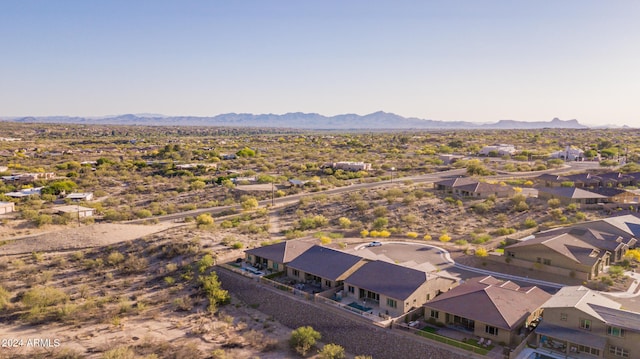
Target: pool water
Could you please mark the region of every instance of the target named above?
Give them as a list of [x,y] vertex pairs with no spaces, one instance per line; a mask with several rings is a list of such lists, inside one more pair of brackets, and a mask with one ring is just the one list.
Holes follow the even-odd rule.
[[351,302],[348,306],[358,309],[362,311],[367,312],[371,310],[373,308],[367,307],[365,307],[356,302]]

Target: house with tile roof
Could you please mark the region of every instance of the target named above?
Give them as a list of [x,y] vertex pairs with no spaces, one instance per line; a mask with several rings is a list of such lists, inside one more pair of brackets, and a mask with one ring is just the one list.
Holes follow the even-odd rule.
[[595,208],[599,207],[601,203],[607,202],[608,197],[579,188],[575,187],[543,187],[538,189],[538,198],[546,200],[553,199],[558,199],[563,205],[576,204],[580,206],[580,208]]
[[287,264],[314,245],[311,243],[299,240],[288,240],[274,244],[251,249],[245,251],[245,261],[255,267],[269,270],[274,272],[285,271]]
[[467,185],[479,182],[475,179],[470,177],[457,177],[455,178],[451,178],[435,182],[433,187],[437,190],[443,191],[449,193],[453,193],[454,188]]
[[421,307],[424,303],[440,294],[449,290],[457,285],[457,280],[438,275],[383,261],[372,261],[364,264],[344,280],[343,298],[351,299],[358,302],[369,303],[379,306],[379,310],[394,317],[399,316],[415,308]]
[[604,235],[596,231],[583,230],[579,232],[569,229],[565,231],[556,231],[538,234],[533,238],[505,247],[504,251],[506,260],[510,265],[577,279],[590,280],[601,274],[605,266],[609,265],[611,252],[593,244],[597,241],[601,241],[601,247],[610,242],[595,237]]
[[543,319],[536,329],[536,338],[538,347],[544,348],[565,356],[580,358],[584,357],[615,359],[640,357],[640,313],[623,310],[621,304],[597,292],[581,286],[569,286],[561,289],[542,305],[543,311]]
[[492,276],[471,278],[458,286],[428,302],[424,305],[426,317],[436,322],[462,329],[477,337],[488,339],[496,343],[502,342],[511,345],[518,345],[522,340],[520,333],[541,315],[541,306],[551,298],[550,294],[537,287],[521,287],[513,282],[499,280]]
[[337,287],[342,286],[345,279],[366,263],[364,258],[333,249],[317,245],[314,245],[288,263],[286,267],[286,275],[290,278],[297,281],[313,284],[324,290]]

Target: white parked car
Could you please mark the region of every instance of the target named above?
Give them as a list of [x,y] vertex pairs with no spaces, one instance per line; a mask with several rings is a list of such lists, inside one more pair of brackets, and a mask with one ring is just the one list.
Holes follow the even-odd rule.
[[367,247],[374,247],[381,246],[382,244],[382,243],[378,241],[374,241],[369,243],[368,242]]

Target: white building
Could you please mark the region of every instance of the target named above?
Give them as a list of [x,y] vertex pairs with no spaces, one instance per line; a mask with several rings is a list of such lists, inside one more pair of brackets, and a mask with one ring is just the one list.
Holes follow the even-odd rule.
[[570,146],[566,146],[565,150],[554,152],[550,155],[551,158],[558,159],[562,159],[566,161],[582,161],[584,158],[584,151]]
[[497,145],[486,146],[479,151],[479,155],[484,156],[488,156],[493,153],[495,153],[499,156],[512,155],[516,154],[517,151],[514,145],[508,144],[495,144]]
[[12,202],[0,202],[0,214],[4,214],[11,213],[15,211],[15,204]]
[[371,163],[357,162],[346,162],[342,161],[344,162],[336,162],[332,163],[332,168],[337,169],[339,169],[347,171],[367,171],[372,169]]

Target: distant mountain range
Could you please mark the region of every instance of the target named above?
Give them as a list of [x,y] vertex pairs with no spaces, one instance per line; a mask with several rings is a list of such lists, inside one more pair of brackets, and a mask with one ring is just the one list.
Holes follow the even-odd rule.
[[584,129],[589,128],[574,119],[565,121],[555,118],[550,121],[529,122],[510,120],[502,120],[495,123],[477,123],[462,121],[445,121],[427,120],[416,118],[407,118],[394,114],[380,111],[366,115],[344,114],[329,117],[314,113],[289,113],[280,115],[274,114],[241,114],[231,113],[208,117],[180,116],[165,116],[153,114],[124,115],[100,117],[75,117],[61,116],[6,118],[1,119],[7,121],[27,123],[58,123],[130,125],[165,126],[213,126],[236,127],[255,127],[330,130],[400,130],[421,129],[426,130],[449,129],[530,129],[553,128]]

